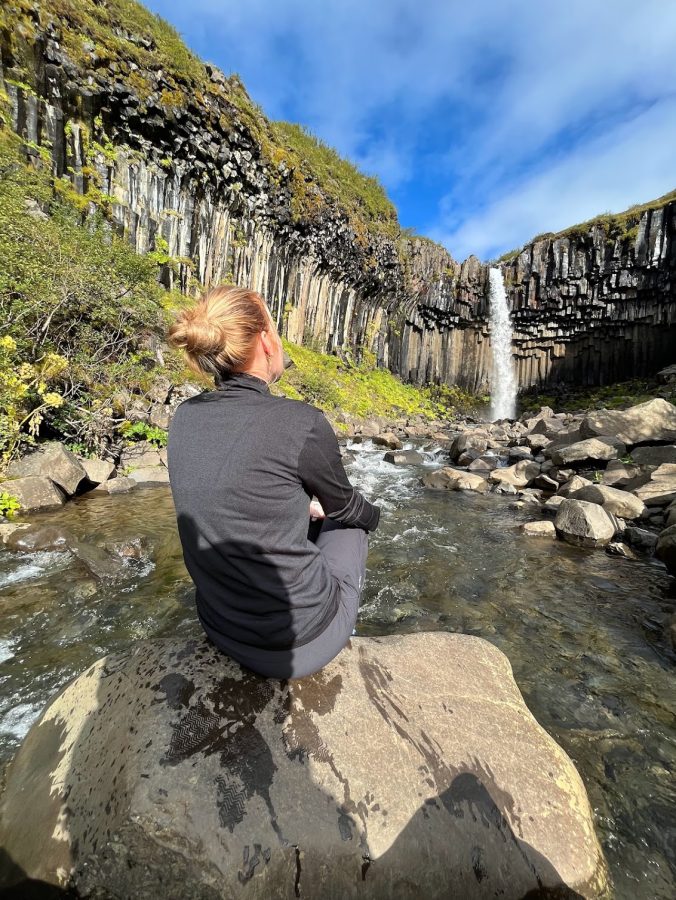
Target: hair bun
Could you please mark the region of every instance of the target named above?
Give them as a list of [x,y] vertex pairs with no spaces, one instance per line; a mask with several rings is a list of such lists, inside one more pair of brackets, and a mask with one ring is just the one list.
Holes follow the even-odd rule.
[[206,292],[195,306],[180,311],[167,333],[167,339],[170,345],[185,352],[188,364],[195,371],[212,375],[239,368],[250,359],[260,332],[271,327],[271,317],[264,300],[257,292],[234,285],[221,285]]

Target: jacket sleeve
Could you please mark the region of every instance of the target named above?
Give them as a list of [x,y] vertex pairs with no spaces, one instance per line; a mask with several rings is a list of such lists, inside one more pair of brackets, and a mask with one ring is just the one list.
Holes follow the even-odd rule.
[[344,469],[336,436],[326,417],[318,410],[299,456],[298,473],[306,489],[317,497],[327,517],[346,525],[359,527],[372,532],[378,525],[381,508],[370,503],[350,482]]

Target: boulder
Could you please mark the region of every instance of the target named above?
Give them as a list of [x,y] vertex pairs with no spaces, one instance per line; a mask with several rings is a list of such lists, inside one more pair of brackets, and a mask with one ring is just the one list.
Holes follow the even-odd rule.
[[549,520],[541,520],[543,521],[526,522],[521,527],[522,532],[529,536],[556,538],[556,529],[553,522]]
[[670,526],[676,524],[676,503],[672,503],[668,508],[666,512],[666,516],[665,525]]
[[581,546],[593,547],[604,546],[612,540],[616,532],[616,527],[613,521],[605,510],[597,504],[573,499],[564,499],[557,512],[554,523],[559,536],[569,543]]
[[85,471],[87,480],[93,484],[99,484],[106,481],[112,476],[115,471],[115,467],[112,462],[96,458],[81,458],[77,458]]
[[500,483],[495,483],[492,489],[492,493],[500,494],[505,495],[516,495],[518,492],[516,487],[510,483],[506,482],[498,482]]
[[666,506],[676,500],[676,463],[664,463],[650,473],[650,480],[635,489],[634,493],[648,506]]
[[373,444],[377,446],[384,446],[394,450],[398,450],[402,448],[402,442],[398,439],[396,435],[391,432],[386,432],[382,434],[376,435],[372,438]]
[[157,465],[140,467],[131,469],[128,477],[132,480],[138,483],[160,483],[169,484],[169,474],[168,469],[163,465],[159,464]]
[[511,463],[523,460],[527,460],[532,461],[533,457],[529,448],[522,446],[518,446],[514,447],[510,447],[508,451],[508,457]]
[[665,367],[659,371],[656,376],[659,381],[664,384],[668,384],[676,380],[676,364]]
[[271,898],[397,898],[401,900],[543,896],[601,897],[607,889],[607,874],[584,785],[569,757],[535,721],[518,690],[507,658],[492,644],[476,637],[443,632],[351,638],[338,656],[316,674],[300,679],[267,679],[245,670],[203,639],[140,641],[130,651],[102,658],[62,690],[34,724],[8,769],[0,809],[3,879],[19,897],[29,878],[98,898],[264,899]]
[[671,574],[676,576],[676,525],[671,525],[665,529],[659,534],[655,550],[655,556],[664,563]]
[[120,456],[119,465],[120,469],[125,469],[127,474],[131,469],[160,465],[162,461],[159,451],[150,442],[144,441],[140,441],[125,448],[124,448]]
[[384,461],[388,462],[395,465],[403,465],[422,464],[424,461],[422,454],[415,450],[403,450],[399,451],[389,451],[385,453],[383,457]]
[[29,475],[0,483],[0,493],[5,492],[17,499],[21,507],[20,512],[58,507],[64,504],[66,500],[66,496],[48,476]]
[[606,551],[609,555],[618,556],[630,560],[635,560],[639,558],[635,552],[626,543],[619,541],[611,541],[606,547]]
[[455,460],[465,451],[471,449],[478,451],[479,455],[485,453],[488,447],[488,439],[485,434],[477,432],[468,432],[458,435],[453,441],[449,453],[451,459]]
[[601,505],[609,512],[616,516],[630,520],[638,518],[642,515],[645,509],[645,504],[635,495],[625,491],[599,484],[590,484],[568,495],[573,499],[587,501]]
[[557,494],[549,498],[543,505],[542,509],[544,511],[556,513],[558,509],[561,504],[566,498],[562,496]]
[[528,503],[534,503],[541,504],[542,500],[542,493],[539,489],[531,488],[518,490],[518,499]]
[[31,527],[30,523],[0,521],[0,542],[7,545],[11,539],[20,532],[25,530]]
[[655,549],[657,541],[657,534],[646,529],[634,526],[628,526],[625,531],[624,536],[625,540],[633,547],[644,553],[653,554]]
[[619,487],[626,487],[636,476],[640,474],[640,470],[638,466],[632,466],[628,465],[617,459],[609,461],[602,475],[602,482],[607,485]]
[[153,403],[150,410],[148,418],[149,423],[154,426],[161,429],[168,430],[171,421],[173,410],[171,406],[161,403]]
[[557,495],[561,497],[570,497],[572,494],[585,487],[593,484],[593,482],[581,476],[574,475],[563,484],[558,490]]
[[614,435],[625,444],[631,445],[652,441],[676,442],[676,407],[662,398],[657,398],[624,410],[595,410],[587,413],[580,426],[581,435],[587,439],[601,435]]
[[526,444],[533,450],[542,450],[548,446],[551,442],[551,439],[542,434],[533,433],[525,437]]
[[538,420],[530,431],[530,435],[541,435],[551,440],[557,438],[565,429],[565,423],[563,419],[556,417],[551,417]]
[[100,484],[91,491],[87,492],[87,496],[91,496],[107,494],[116,494],[126,492],[136,487],[138,482],[128,477],[117,475],[116,477]]
[[469,449],[462,452],[455,460],[455,465],[467,467],[477,459],[481,458],[483,454],[474,449]]
[[22,458],[13,462],[8,466],[7,473],[10,477],[22,478],[29,476],[48,477],[68,495],[73,495],[82,481],[86,478],[86,471],[78,458],[66,447],[58,441],[50,441],[42,445],[36,450]]
[[617,458],[625,453],[625,449],[623,445],[614,444],[612,438],[606,437],[602,439],[592,438],[580,441],[564,447],[551,451],[549,447],[545,449],[545,455],[550,457],[555,466],[569,465],[573,463],[588,463],[605,461]]
[[582,439],[579,428],[575,427],[561,429],[551,440],[551,442],[546,449],[550,452],[546,455],[550,455],[554,450],[562,448],[578,442]]
[[480,475],[468,472],[462,472],[449,466],[425,474],[421,480],[422,484],[426,487],[443,490],[468,490],[486,492],[491,488],[488,482]]
[[380,434],[381,428],[378,422],[374,420],[366,420],[361,423],[356,425],[355,430],[365,437],[372,437]]
[[659,466],[664,463],[676,463],[676,445],[646,445],[635,447],[631,453],[631,457],[634,463],[643,466]]
[[553,493],[557,491],[559,487],[558,482],[547,475],[546,474],[540,473],[537,478],[533,482],[533,487],[546,492]]
[[493,456],[483,456],[474,460],[469,464],[468,469],[470,472],[481,473],[489,473],[498,467],[499,461],[497,457]]
[[525,487],[539,475],[540,469],[539,464],[529,460],[521,460],[513,465],[496,469],[490,473],[489,478],[492,482],[497,483],[506,482],[517,488]]
[[62,526],[35,523],[16,530],[8,536],[5,542],[9,550],[24,552],[49,551],[63,552],[68,551],[69,547],[75,540],[74,535]]

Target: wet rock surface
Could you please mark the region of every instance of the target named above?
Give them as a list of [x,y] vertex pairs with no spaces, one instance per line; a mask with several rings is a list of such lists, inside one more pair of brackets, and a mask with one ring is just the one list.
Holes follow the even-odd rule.
[[509,662],[494,646],[478,638],[442,633],[352,639],[340,655],[319,673],[301,680],[277,681],[248,673],[203,641],[156,641],[137,644],[130,652],[101,659],[62,691],[33,727],[8,772],[0,819],[5,852],[2,876],[6,886],[22,872],[47,884],[73,884],[84,894],[99,898],[164,897],[178,883],[184,898],[285,897],[445,898],[449,896],[522,898],[530,893],[597,898],[606,887],[605,867],[593,828],[585,789],[571,761],[531,716],[514,682]]

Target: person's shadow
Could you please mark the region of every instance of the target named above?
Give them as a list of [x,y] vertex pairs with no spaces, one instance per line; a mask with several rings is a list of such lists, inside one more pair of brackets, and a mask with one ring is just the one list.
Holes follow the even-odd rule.
[[[3,849],[0,853],[0,896],[5,900],[38,900],[85,896],[97,885],[96,898],[168,900],[227,897],[199,879],[206,859],[191,860],[183,828],[194,837],[195,798],[183,792],[188,776],[203,770],[194,787],[205,815],[223,835],[222,846],[242,846],[249,811],[266,809],[262,832],[275,837],[243,846],[241,859],[223,860],[243,897],[309,898],[315,900],[349,897],[425,900],[455,897],[582,898],[566,886],[553,864],[515,832],[514,800],[497,785],[489,769],[476,759],[458,771],[432,749],[422,728],[409,723],[405,710],[396,710],[396,697],[382,672],[356,640],[349,640],[345,652],[358,655],[349,665],[359,665],[373,716],[385,719],[409,754],[418,753],[418,782],[409,789],[429,794],[383,854],[371,856],[370,835],[387,814],[377,800],[378,772],[374,772],[372,797],[352,796],[349,780],[340,770],[317,722],[332,711],[343,687],[340,669],[333,666],[301,679],[272,679],[236,666],[207,639],[189,641],[150,641],[135,646],[131,660],[110,662],[101,671],[91,712],[74,734],[68,732],[68,718],[49,718],[34,726],[7,777],[23,787],[4,802]],[[144,797],[151,786],[173,810],[172,826],[177,843],[149,858],[132,846],[121,851],[116,832],[138,787],[139,760],[143,761]],[[230,559],[236,576],[238,560],[261,550],[242,541],[200,550],[202,569],[221,572]],[[283,580],[272,566],[263,581],[265,603],[277,602],[277,620],[283,637],[294,634],[293,615],[283,615]],[[73,866],[85,894],[55,887],[40,873]],[[55,760],[75,737],[67,775],[57,786],[52,782]],[[160,731],[143,730],[143,718],[157,720],[157,706],[163,707]],[[321,767],[323,781],[337,785],[333,794],[312,775]],[[57,822],[69,841],[51,840]],[[293,650],[282,651],[291,667]]]

